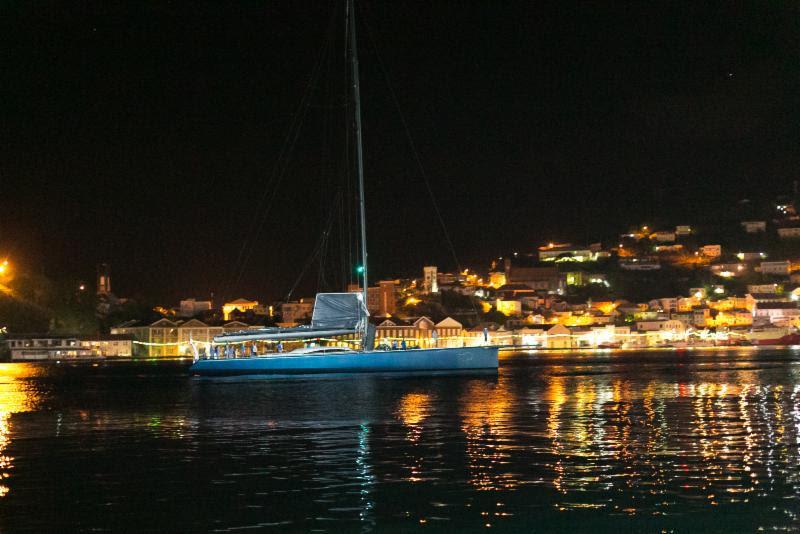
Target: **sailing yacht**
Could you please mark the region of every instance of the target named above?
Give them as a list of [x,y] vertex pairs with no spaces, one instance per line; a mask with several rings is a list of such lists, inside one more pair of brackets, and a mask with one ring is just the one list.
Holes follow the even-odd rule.
[[[348,0],[348,8],[355,121],[355,128],[359,199],[361,262],[362,291],[354,293],[317,293],[310,325],[288,328],[267,328],[222,334],[214,338],[214,345],[224,348],[201,357],[193,343],[195,360],[189,371],[199,376],[313,374],[326,373],[400,372],[421,373],[486,370],[496,370],[498,366],[498,348],[489,345],[466,347],[423,348],[375,350],[375,327],[370,323],[367,305],[367,253],[360,95],[354,4],[353,0]],[[303,340],[310,341],[335,338],[357,339],[357,350],[332,346],[312,346],[285,353],[280,350],[284,342]],[[259,355],[254,348],[246,357],[231,357],[231,347],[240,347],[239,355],[247,354],[246,346],[253,347],[253,343],[269,344],[277,350]],[[229,357],[214,357],[221,353]]]

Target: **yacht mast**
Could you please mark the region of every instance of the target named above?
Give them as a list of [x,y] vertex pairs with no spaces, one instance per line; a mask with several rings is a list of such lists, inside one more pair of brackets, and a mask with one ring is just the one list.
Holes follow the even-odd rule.
[[355,107],[355,122],[356,144],[357,164],[359,188],[360,221],[361,235],[361,260],[360,271],[362,275],[362,286],[364,305],[367,306],[368,298],[368,278],[366,232],[366,221],[364,187],[361,112],[359,76],[356,35],[356,28],[354,0],[348,0],[351,57],[352,65],[352,78]]

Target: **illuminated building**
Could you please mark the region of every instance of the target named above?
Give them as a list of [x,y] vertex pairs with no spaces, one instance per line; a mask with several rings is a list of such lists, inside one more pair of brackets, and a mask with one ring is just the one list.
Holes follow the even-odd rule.
[[769,323],[777,325],[785,324],[800,317],[800,309],[798,309],[797,302],[762,302],[756,304],[753,310],[754,323],[758,320],[768,320]]
[[377,323],[375,339],[380,343],[385,343],[389,344],[405,340],[408,346],[427,348],[435,346],[444,347],[462,346],[464,342],[462,337],[463,326],[460,322],[448,317],[437,323],[427,317],[423,316],[411,321],[405,321],[395,317],[385,319]]
[[108,264],[99,264],[97,270],[97,290],[96,288],[97,295],[111,295],[111,282],[110,269]]
[[439,289],[438,290],[437,267],[435,266],[424,266],[423,269],[423,291],[426,293],[438,293]]
[[667,245],[658,245],[654,247],[655,251],[659,253],[672,254],[676,254],[682,252],[684,248],[683,244],[671,244]]
[[674,232],[666,231],[658,231],[651,234],[651,238],[660,243],[670,243],[676,241],[676,235]]
[[762,274],[777,275],[789,275],[791,266],[790,261],[786,260],[784,261],[780,261],[760,262],[760,269]]
[[489,286],[495,288],[499,288],[507,283],[506,276],[505,272],[498,272],[497,271],[489,273]]
[[227,323],[222,326],[210,326],[200,320],[194,319],[186,321],[175,321],[164,318],[149,325],[141,326],[126,324],[120,325],[111,329],[111,334],[130,336],[134,341],[133,354],[137,356],[153,358],[190,356],[191,351],[189,342],[193,341],[202,347],[211,342],[214,337],[228,331],[237,331],[252,328],[245,323],[234,321]]
[[573,271],[565,273],[565,281],[568,286],[585,286],[591,284],[599,284],[609,286],[606,275],[602,273],[591,273],[580,271]]
[[755,295],[756,294],[768,294],[777,295],[783,292],[783,288],[781,285],[774,283],[768,284],[748,284],[747,289],[748,293]]
[[682,322],[683,321],[672,319],[662,320],[642,321],[636,322],[636,329],[639,331],[667,331],[676,333],[678,335],[682,335],[685,331],[687,325]]
[[[396,289],[397,283],[393,280],[379,281],[377,286],[369,287],[367,293],[367,308],[371,315],[376,316],[390,316],[396,313],[397,292]],[[349,292],[361,292],[361,287],[356,284],[351,284],[347,287]],[[419,300],[411,297],[405,301],[409,304],[414,304],[419,302]]]
[[507,316],[518,316],[522,314],[522,306],[521,301],[517,300],[505,300],[497,299],[495,303],[496,310]]
[[682,236],[691,235],[692,231],[692,230],[691,226],[687,225],[678,225],[675,230],[675,234],[679,236]]
[[720,263],[718,264],[713,264],[708,267],[713,274],[726,278],[737,277],[746,274],[748,269],[747,264],[741,263]]
[[551,243],[539,248],[538,256],[540,261],[546,262],[551,261],[574,261],[578,262],[593,261],[597,260],[597,252],[590,248],[573,246],[568,243]]
[[205,311],[210,311],[212,308],[212,301],[198,301],[191,297],[190,299],[180,300],[178,316],[185,318],[191,318]]
[[244,312],[253,310],[255,312],[259,305],[258,301],[253,301],[240,298],[224,304],[222,308],[224,320],[228,321],[234,311]]
[[737,252],[736,257],[741,261],[758,261],[766,258],[767,254],[764,252]]
[[42,335],[38,336],[12,337],[8,342],[12,361],[35,361],[85,359],[111,357],[130,357],[132,353],[132,337],[120,335],[87,337]]
[[703,245],[700,249],[701,255],[708,257],[718,257],[722,255],[722,250],[721,245],[715,244],[711,244],[707,245]]

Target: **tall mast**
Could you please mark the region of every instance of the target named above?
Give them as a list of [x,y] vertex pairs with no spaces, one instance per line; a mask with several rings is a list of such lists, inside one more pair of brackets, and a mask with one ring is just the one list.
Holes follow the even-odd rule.
[[355,11],[354,0],[348,0],[352,70],[352,78],[355,107],[355,124],[357,163],[359,189],[360,221],[361,235],[361,258],[362,286],[364,305],[368,304],[368,278],[366,232],[366,221],[363,168],[363,158],[361,112],[359,74],[357,51]]

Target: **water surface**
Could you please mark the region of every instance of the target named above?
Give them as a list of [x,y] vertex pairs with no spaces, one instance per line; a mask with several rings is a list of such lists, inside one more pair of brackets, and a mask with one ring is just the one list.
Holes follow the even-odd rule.
[[185,366],[141,364],[66,366],[0,364],[0,530],[5,531],[82,530],[231,531],[249,528],[308,531],[491,530],[520,531],[746,531],[797,528],[800,502],[800,352],[745,349],[725,351],[560,354],[544,353],[504,355],[498,374],[471,376],[403,377],[362,375],[341,377],[270,379],[201,379],[188,376]]

